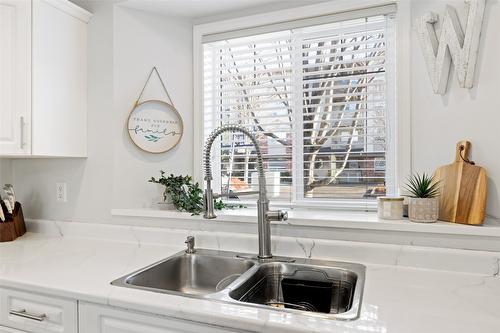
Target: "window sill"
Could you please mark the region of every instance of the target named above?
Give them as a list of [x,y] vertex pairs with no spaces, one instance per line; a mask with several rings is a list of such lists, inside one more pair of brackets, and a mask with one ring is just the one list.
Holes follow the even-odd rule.
[[[471,226],[445,222],[429,223],[412,223],[408,219],[398,220],[387,220],[379,219],[376,212],[333,211],[323,210],[294,209],[288,211],[289,218],[286,224],[290,226],[300,226],[339,229],[385,231],[412,233],[426,233],[446,235],[456,235],[490,237],[500,237],[500,221],[488,217],[483,226]],[[244,209],[217,211],[218,219],[206,220],[201,216],[192,216],[188,213],[173,211],[153,209],[114,209],[110,212],[113,217],[126,217],[167,220],[173,221],[186,220],[203,221],[208,224],[216,224],[221,222],[240,223],[256,223],[256,208],[245,208]],[[142,223],[137,220],[138,225]]]

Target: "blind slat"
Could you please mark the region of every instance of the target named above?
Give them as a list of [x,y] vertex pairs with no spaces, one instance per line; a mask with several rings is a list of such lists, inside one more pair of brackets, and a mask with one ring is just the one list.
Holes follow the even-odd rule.
[[[303,153],[304,156],[309,155],[331,155],[340,156],[348,154],[353,156],[358,155],[381,155],[385,153],[385,151],[383,150],[379,150],[371,152],[366,152],[352,151],[348,153],[347,152],[337,151],[332,153],[332,152],[306,152]],[[277,157],[275,156],[283,156],[281,155],[273,154],[269,154],[264,152],[262,154],[264,159],[273,159]],[[305,148],[310,147],[316,147],[318,146],[307,145],[302,146]],[[248,156],[252,157],[256,157],[256,154],[249,154]],[[239,148],[234,148],[234,150],[242,149],[242,147],[237,147]]]
[[[289,108],[281,107],[276,108],[260,108],[252,110],[244,111],[224,111],[220,113],[221,118],[228,122],[233,121],[241,121],[244,119],[248,119],[253,122],[254,118],[250,116],[250,113],[255,113],[258,119],[263,119],[278,118],[292,116],[286,112],[291,109]],[[365,112],[367,113],[371,112],[372,113],[382,111],[386,108],[380,107],[373,107],[371,108],[361,108],[353,110],[347,110],[352,113],[356,112],[361,113]],[[315,113],[318,117],[328,113],[329,116],[336,116],[340,114],[345,114],[346,110],[335,110],[337,111],[319,112]],[[301,116],[308,117],[312,115],[308,113],[305,113]],[[242,115],[242,117],[232,117],[232,115]],[[276,112],[281,110],[282,114],[276,114]],[[268,111],[272,113],[271,115],[268,115]],[[244,114],[249,114],[245,117]]]

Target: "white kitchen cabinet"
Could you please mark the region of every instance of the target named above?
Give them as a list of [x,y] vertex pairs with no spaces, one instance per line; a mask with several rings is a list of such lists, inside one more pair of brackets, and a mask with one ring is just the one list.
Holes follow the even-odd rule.
[[234,333],[242,331],[231,330],[206,324],[197,323],[193,322],[162,317],[142,314],[130,311],[120,310],[115,308],[87,303],[79,303],[79,333],[201,333]]
[[17,290],[8,288],[0,288],[0,325],[32,333],[77,333],[78,328],[77,321],[77,300],[66,299]]
[[0,155],[16,154],[25,155],[29,153],[29,142],[31,107],[31,3],[27,1],[11,0],[0,0]]
[[29,157],[85,157],[87,153],[87,26],[91,14],[66,0],[0,0],[0,156]]

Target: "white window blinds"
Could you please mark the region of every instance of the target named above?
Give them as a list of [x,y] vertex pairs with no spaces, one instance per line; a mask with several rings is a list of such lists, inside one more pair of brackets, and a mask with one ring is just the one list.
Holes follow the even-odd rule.
[[[256,133],[263,153],[270,196],[295,204],[315,202],[327,205],[344,200],[366,202],[386,193],[393,178],[393,156],[390,131],[394,116],[393,93],[388,93],[393,86],[392,36],[392,18],[386,14],[350,20],[228,39],[204,43],[204,132],[205,138],[216,127],[226,124],[239,124]],[[257,184],[255,150],[248,139],[239,133],[225,133],[213,149],[213,166],[216,189],[224,192],[254,190]]]

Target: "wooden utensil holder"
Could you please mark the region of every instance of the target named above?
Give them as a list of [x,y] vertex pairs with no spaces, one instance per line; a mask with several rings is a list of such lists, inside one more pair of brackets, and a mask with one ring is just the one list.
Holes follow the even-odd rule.
[[16,202],[12,213],[8,213],[7,209],[4,203],[0,202],[6,221],[4,222],[0,222],[0,242],[5,242],[12,241],[26,233],[26,227],[25,223],[21,204],[18,202]]

